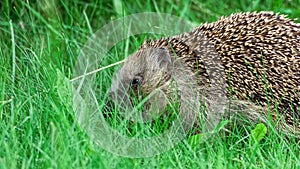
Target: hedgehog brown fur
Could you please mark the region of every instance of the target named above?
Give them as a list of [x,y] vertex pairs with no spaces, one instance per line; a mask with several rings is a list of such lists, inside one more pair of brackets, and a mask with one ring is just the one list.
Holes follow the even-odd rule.
[[[300,129],[300,101],[299,97],[300,91],[300,24],[294,22],[283,15],[275,14],[271,12],[240,13],[234,14],[228,17],[222,17],[219,21],[212,23],[206,23],[201,25],[190,32],[168,38],[164,38],[157,40],[144,43],[139,50],[139,56],[134,55],[129,58],[119,72],[117,76],[121,83],[131,83],[131,81],[124,82],[124,72],[130,74],[135,69],[139,69],[139,76],[143,77],[143,73],[149,71],[140,66],[136,66],[143,61],[138,61],[143,57],[151,57],[140,52],[147,49],[164,49],[168,51],[174,67],[176,67],[175,60],[180,60],[186,69],[193,74],[197,81],[197,88],[201,91],[203,86],[222,85],[222,81],[210,81],[209,75],[203,55],[218,55],[222,65],[216,66],[215,73],[224,70],[225,76],[221,77],[225,80],[226,95],[232,98],[236,98],[243,101],[246,100],[260,107],[267,112],[271,112],[273,117],[276,118],[276,110],[285,117],[285,121],[291,131],[296,128]],[[147,86],[147,94],[159,87],[159,83],[153,86],[144,84],[154,79],[142,79],[140,83],[141,88]],[[113,81],[113,91],[120,90],[120,87],[115,85]],[[136,74],[132,73],[127,79],[134,78]],[[155,60],[149,61],[152,65],[157,64]],[[136,67],[130,65],[133,61]],[[161,84],[167,83],[167,81],[161,81]],[[173,74],[177,74],[175,69]],[[166,75],[171,76],[167,72]]]

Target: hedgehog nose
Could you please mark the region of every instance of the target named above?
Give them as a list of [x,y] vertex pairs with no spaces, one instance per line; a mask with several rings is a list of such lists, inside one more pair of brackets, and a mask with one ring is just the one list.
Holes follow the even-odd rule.
[[115,104],[112,104],[112,101],[107,101],[104,107],[103,106],[103,110],[102,114],[104,118],[104,119],[111,118],[112,117],[112,113],[114,109],[113,105]]
[[110,100],[107,100],[105,105],[104,108],[105,111],[111,111],[113,106],[112,100],[108,99]]
[[109,92],[109,96],[108,94],[107,100],[103,108],[103,114],[104,118],[110,117],[110,116],[112,113],[114,109],[114,104],[111,96],[112,96]]

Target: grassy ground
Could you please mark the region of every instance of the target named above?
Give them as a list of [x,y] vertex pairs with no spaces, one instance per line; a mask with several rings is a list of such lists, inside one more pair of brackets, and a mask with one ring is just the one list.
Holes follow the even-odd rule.
[[[0,168],[300,168],[300,147],[294,138],[287,139],[274,131],[270,131],[260,144],[254,145],[250,144],[247,131],[242,128],[234,128],[228,136],[213,137],[206,142],[191,148],[186,139],[173,149],[162,154],[149,158],[130,159],[114,155],[94,145],[86,134],[76,122],[74,112],[63,103],[58,94],[57,78],[58,79],[57,69],[71,80],[74,69],[74,65],[80,49],[92,32],[97,30],[106,23],[125,15],[148,11],[173,14],[197,24],[207,21],[213,21],[223,15],[241,11],[251,11],[270,10],[287,14],[292,18],[300,16],[300,1],[275,1],[271,0],[261,1],[239,1],[235,0],[217,1],[162,1],[158,2],[147,0],[121,2],[117,0],[104,2],[95,0],[87,2],[80,0],[69,1],[55,0],[28,1],[18,0],[5,0],[0,2],[0,38],[0,132]],[[126,41],[120,45],[121,50],[112,52],[112,59],[104,61],[102,67],[125,57],[136,49],[142,40],[134,40],[133,47],[123,51],[122,45],[126,46]],[[105,80],[104,86],[110,86],[110,80]],[[115,69],[111,69],[107,76],[111,75]],[[108,88],[103,87],[103,92]]]

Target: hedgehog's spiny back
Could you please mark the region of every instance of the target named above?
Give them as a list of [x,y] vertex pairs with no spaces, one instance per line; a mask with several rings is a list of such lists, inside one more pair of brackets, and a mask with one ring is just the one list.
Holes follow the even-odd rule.
[[[262,11],[261,13],[244,13],[234,14],[229,17],[220,20],[216,22],[208,24],[203,24],[191,32],[189,36],[197,35],[200,32],[206,36],[215,46],[227,73],[230,73],[230,85],[239,99],[250,99],[255,102],[259,102],[263,106],[268,106],[268,101],[281,102],[280,106],[284,108],[293,109],[297,113],[288,115],[287,121],[293,124],[292,120],[300,119],[299,109],[300,103],[299,95],[300,93],[300,24],[295,23],[284,16]],[[293,103],[294,107],[288,107]]]
[[[145,43],[141,48],[164,46],[172,45],[177,56],[183,60],[189,68],[201,77],[199,81],[203,81],[203,78],[208,78],[207,72],[198,71],[206,69],[200,64],[203,60],[202,53],[205,55],[219,55],[221,62],[224,67],[226,75],[230,75],[226,79],[233,92],[232,95],[242,100],[250,100],[257,103],[267,108],[270,104],[273,108],[277,106],[281,112],[287,109],[286,118],[287,122],[291,125],[297,125],[300,130],[300,98],[300,24],[294,22],[283,15],[279,15],[269,12],[263,12],[257,13],[253,13],[242,13],[234,14],[228,17],[222,17],[219,21],[212,23],[205,23],[190,32],[173,37]],[[195,68],[195,64],[203,67],[199,67]],[[204,84],[212,83],[208,80]],[[274,103],[279,104],[281,105],[274,105]]]

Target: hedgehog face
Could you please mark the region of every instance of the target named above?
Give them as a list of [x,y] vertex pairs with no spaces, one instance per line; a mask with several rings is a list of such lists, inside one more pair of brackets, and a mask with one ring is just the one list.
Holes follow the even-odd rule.
[[167,103],[166,99],[164,99],[164,92],[171,77],[172,64],[171,57],[167,49],[162,47],[162,48],[141,49],[127,59],[123,66],[118,72],[112,81],[112,85],[110,91],[110,97],[115,104],[118,105],[120,111],[126,115],[131,112],[130,119],[134,121],[136,120],[136,115],[142,113],[138,118],[142,117],[142,120],[149,120],[149,118],[156,116],[162,112]]

